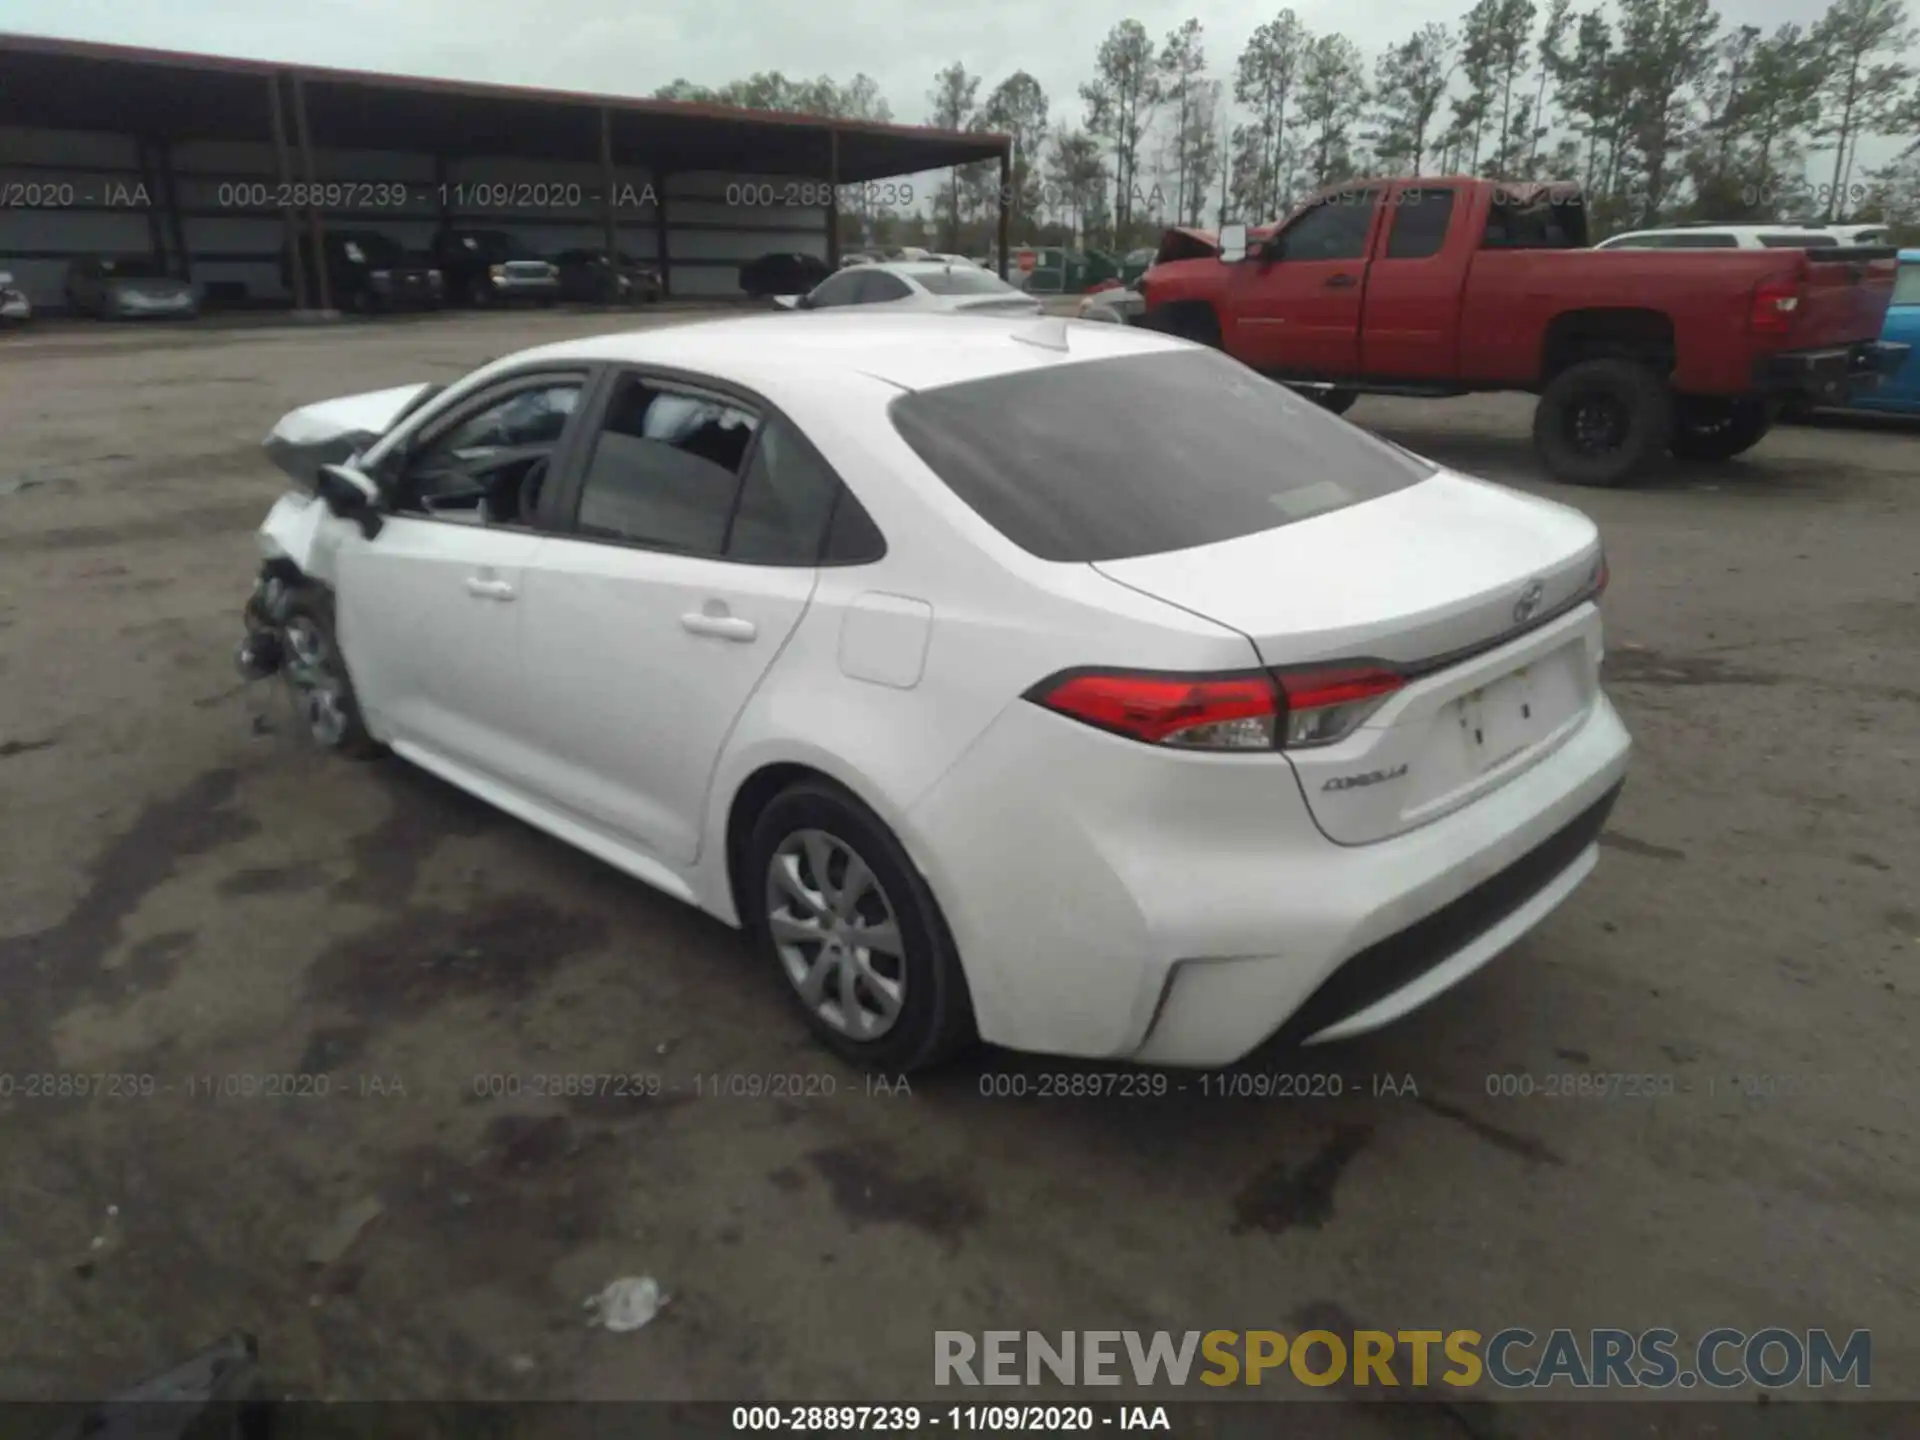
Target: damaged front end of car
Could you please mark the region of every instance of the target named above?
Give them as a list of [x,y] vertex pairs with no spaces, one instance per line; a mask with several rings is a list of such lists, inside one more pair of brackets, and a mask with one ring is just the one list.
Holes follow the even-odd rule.
[[298,587],[307,582],[292,560],[276,556],[263,564],[253,591],[242,610],[245,633],[235,652],[235,666],[242,678],[249,681],[268,679],[281,671],[285,656],[283,633]]
[[403,419],[442,391],[442,385],[422,383],[336,398],[295,409],[281,418],[262,443],[266,454],[293,483],[273,506],[257,532],[263,561],[242,614],[244,634],[235,651],[235,667],[246,681],[266,679],[282,672],[288,661],[287,624],[305,591],[334,583],[333,555],[340,539],[340,528],[327,522],[334,517],[353,519],[368,537],[378,533],[379,520],[366,495],[342,479],[366,451]]

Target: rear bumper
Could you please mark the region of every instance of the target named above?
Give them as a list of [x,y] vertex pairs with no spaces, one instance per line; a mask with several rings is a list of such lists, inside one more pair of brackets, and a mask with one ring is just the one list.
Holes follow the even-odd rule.
[[1756,387],[1770,394],[1801,399],[1814,404],[1838,405],[1878,387],[1884,378],[1898,372],[1911,348],[1905,344],[1881,341],[1868,341],[1846,346],[1783,353],[1766,357],[1756,364]]
[[1631,741],[1604,695],[1558,748],[1490,794],[1404,834],[1369,845],[1332,845],[1312,822],[1290,769],[1259,757],[1143,756],[1131,741],[1096,735],[1031,705],[1014,706],[910,812],[908,842],[939,899],[963,959],[982,1037],[1017,1049],[1185,1066],[1229,1065],[1279,1032],[1303,1040],[1329,1040],[1371,1029],[1419,1006],[1504,951],[1565,899],[1595,865],[1597,834],[1625,772]]

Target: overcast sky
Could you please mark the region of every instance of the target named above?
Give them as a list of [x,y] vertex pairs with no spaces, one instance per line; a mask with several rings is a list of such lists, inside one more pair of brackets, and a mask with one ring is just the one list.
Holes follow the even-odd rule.
[[[1046,88],[1056,121],[1082,122],[1078,92],[1101,38],[1124,14],[1140,20],[1157,41],[1191,14],[1203,21],[1211,75],[1225,77],[1251,32],[1281,7],[1247,0],[1162,0],[1118,6],[1107,0],[975,0],[968,4],[849,0],[830,5],[782,0],[0,0],[0,30],[354,68],[643,96],[678,76],[711,86],[764,69],[846,80],[861,70],[873,76],[901,121],[923,121],[934,73],[957,58],[984,80],[981,95],[1007,74],[1024,67]],[[1341,29],[1371,55],[1430,20],[1456,24],[1467,0],[1298,0],[1293,8],[1312,29]],[[1722,25],[1812,23],[1825,9],[1820,0],[1721,0]]]

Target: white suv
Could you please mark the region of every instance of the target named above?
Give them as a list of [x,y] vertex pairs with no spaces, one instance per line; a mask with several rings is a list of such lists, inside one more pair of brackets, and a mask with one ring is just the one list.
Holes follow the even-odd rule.
[[1888,231],[1884,225],[1810,226],[1763,225],[1694,225],[1628,232],[1608,239],[1593,247],[1599,250],[1622,249],[1701,249],[1822,248],[1886,243]]

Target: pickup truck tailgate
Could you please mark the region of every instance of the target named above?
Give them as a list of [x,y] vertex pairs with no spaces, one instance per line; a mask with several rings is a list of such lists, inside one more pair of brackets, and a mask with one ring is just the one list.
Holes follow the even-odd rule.
[[1796,317],[1780,348],[1799,351],[1879,339],[1897,278],[1897,252],[1880,246],[1808,251]]

